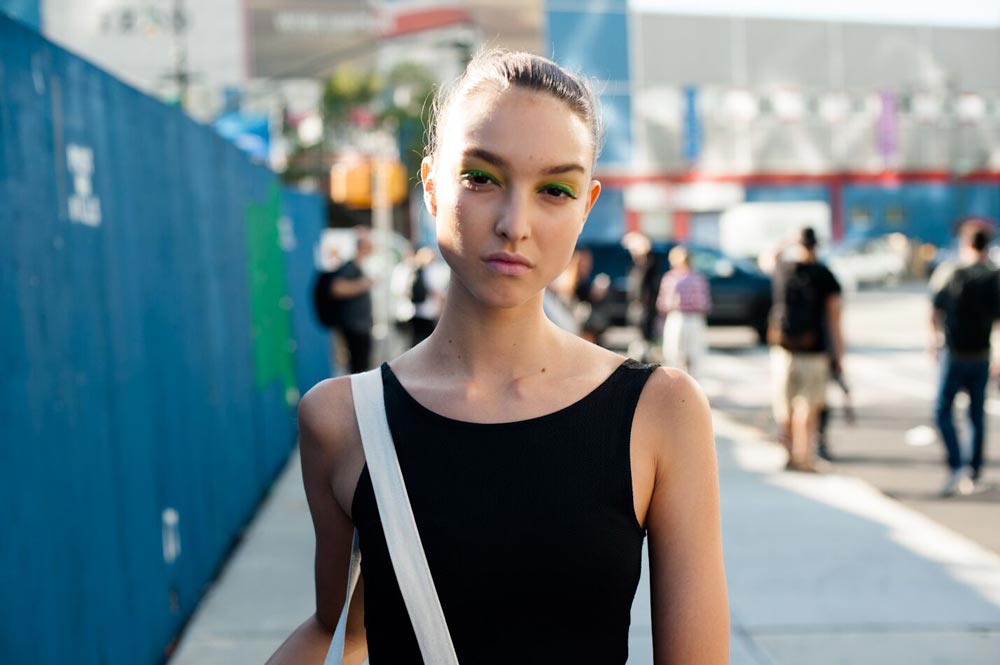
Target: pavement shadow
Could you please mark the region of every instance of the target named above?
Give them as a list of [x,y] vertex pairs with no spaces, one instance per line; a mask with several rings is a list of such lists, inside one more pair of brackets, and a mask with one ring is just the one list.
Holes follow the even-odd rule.
[[863,481],[843,476],[794,474],[778,471],[784,456],[775,444],[720,436],[718,440],[724,544],[733,620],[752,638],[783,633],[833,633],[856,629],[877,630],[953,628],[972,625],[1000,627],[1000,562],[996,556],[888,499]]
[[865,345],[850,344],[848,351],[851,355],[881,355],[900,353],[926,353],[926,347],[918,345],[900,345],[896,346],[888,345],[877,345],[873,344]]
[[902,455],[838,454],[833,457],[833,463],[839,465],[871,465],[936,469],[942,469],[942,464],[940,460],[924,459]]
[[[964,503],[975,504],[979,503],[994,504],[1000,504],[1000,485],[994,484],[987,484],[980,487],[970,494],[948,497],[949,503]],[[941,498],[937,493],[902,490],[897,491],[885,490],[885,494],[890,497],[902,501],[917,500],[921,501],[932,500],[937,500]]]

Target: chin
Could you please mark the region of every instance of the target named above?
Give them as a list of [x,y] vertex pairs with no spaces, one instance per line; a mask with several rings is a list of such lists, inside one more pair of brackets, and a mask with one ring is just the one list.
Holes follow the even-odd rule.
[[470,280],[454,274],[452,276],[457,276],[471,300],[489,308],[502,309],[513,309],[521,306],[536,298],[544,287],[537,286],[527,281],[517,281],[501,279],[491,276],[484,277],[480,276]]
[[505,285],[499,288],[494,288],[487,284],[479,284],[476,289],[470,292],[473,297],[485,306],[498,309],[512,309],[522,306],[536,298],[540,292],[540,289],[532,289],[524,285]]

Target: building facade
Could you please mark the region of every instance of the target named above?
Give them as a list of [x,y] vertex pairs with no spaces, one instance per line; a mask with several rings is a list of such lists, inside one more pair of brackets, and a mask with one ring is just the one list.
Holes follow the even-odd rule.
[[750,201],[824,201],[830,206],[834,236],[899,231],[928,242],[947,244],[954,221],[970,214],[1000,218],[1000,68],[1000,26],[966,27],[664,13],[653,4],[608,0],[585,3],[551,0],[546,3],[546,45],[557,60],[598,78],[608,124],[607,142],[599,166],[608,196],[584,236],[594,241],[611,241],[627,229],[643,228],[655,236],[712,239],[721,213],[736,203]]

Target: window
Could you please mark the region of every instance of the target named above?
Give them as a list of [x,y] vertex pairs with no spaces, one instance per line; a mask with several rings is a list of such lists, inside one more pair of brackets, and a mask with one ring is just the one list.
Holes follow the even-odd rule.
[[855,206],[851,208],[850,217],[851,226],[854,227],[864,229],[870,228],[872,224],[870,211],[868,207],[864,206]]
[[905,213],[905,209],[899,205],[889,205],[885,211],[885,220],[887,225],[891,227],[901,227],[904,225],[906,216]]

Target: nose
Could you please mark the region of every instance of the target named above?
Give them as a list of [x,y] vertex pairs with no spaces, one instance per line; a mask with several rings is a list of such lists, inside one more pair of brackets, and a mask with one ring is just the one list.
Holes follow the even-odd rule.
[[512,186],[507,192],[503,206],[499,213],[495,227],[495,233],[509,242],[516,242],[529,238],[531,225],[530,219],[531,213],[531,202],[530,193],[521,191]]

